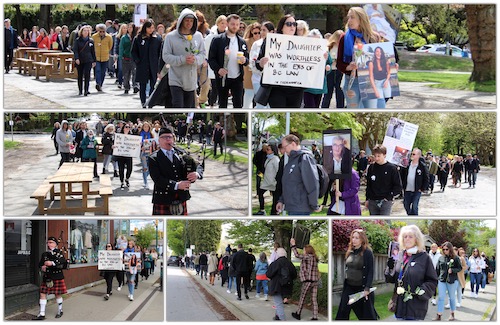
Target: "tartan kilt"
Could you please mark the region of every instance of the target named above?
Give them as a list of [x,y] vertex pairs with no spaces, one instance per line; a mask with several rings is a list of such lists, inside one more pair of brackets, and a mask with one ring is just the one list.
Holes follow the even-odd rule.
[[40,293],[47,294],[52,294],[59,295],[66,294],[67,290],[64,279],[59,279],[61,280],[52,280],[54,284],[52,288],[48,288],[46,285],[45,281],[43,281],[40,287]]
[[[154,203],[153,206],[153,215],[172,215],[170,211],[170,205],[166,204],[158,204]],[[187,216],[188,215],[187,208],[187,201],[185,201],[181,203],[183,208],[183,212],[181,215]]]

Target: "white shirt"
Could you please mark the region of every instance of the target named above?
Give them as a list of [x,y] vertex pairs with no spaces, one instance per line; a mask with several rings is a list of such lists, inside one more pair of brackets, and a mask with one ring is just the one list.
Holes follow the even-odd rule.
[[407,185],[405,190],[407,191],[414,192],[416,191],[415,186],[416,170],[418,166],[418,162],[415,166],[412,162],[408,168]]
[[240,68],[237,59],[237,52],[239,51],[237,38],[236,36],[230,37],[228,36],[229,40],[230,40],[228,49],[230,50],[228,64],[228,73],[227,78],[232,79],[239,77],[240,73]]

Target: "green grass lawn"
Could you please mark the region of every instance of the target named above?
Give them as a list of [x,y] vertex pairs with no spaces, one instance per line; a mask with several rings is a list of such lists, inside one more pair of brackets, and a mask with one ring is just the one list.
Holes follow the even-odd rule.
[[[232,162],[248,164],[248,158],[228,152],[226,156],[226,162]],[[200,150],[202,145],[192,143],[190,149],[188,150],[186,144],[178,144],[176,145],[188,151],[193,155],[204,154]],[[224,155],[219,154],[214,159],[213,154],[213,147],[208,145],[205,151],[206,157],[208,159],[217,161],[224,162]],[[248,148],[248,143],[243,141],[237,141],[233,142],[228,142],[228,147],[237,147],[243,149]]]
[[435,82],[439,84],[431,85],[429,87],[446,89],[467,90],[494,93],[496,92],[496,82],[494,81],[483,83],[468,82],[470,75],[466,74],[457,74],[426,72],[414,72],[402,71],[398,73],[398,81],[407,82]]
[[439,55],[430,55],[423,53],[401,51],[400,54],[399,68],[405,70],[432,70],[430,71],[442,70],[455,71],[472,72],[473,68],[473,61],[469,59]]
[[[388,302],[391,298],[392,294],[392,292],[382,294],[378,295],[375,296],[375,309],[380,317],[380,320],[383,320],[389,317],[394,314],[389,311],[388,312],[387,306]],[[338,305],[332,307],[332,319],[335,319],[338,309]],[[353,311],[352,310],[350,316],[349,320],[357,320],[357,318]]]
[[7,150],[11,149],[15,149],[21,146],[21,142],[8,140],[4,140],[4,149]]

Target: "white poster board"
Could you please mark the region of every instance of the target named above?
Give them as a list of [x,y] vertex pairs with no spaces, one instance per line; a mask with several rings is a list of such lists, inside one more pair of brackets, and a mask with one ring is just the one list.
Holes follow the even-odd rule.
[[144,23],[145,19],[147,19],[147,4],[135,4],[134,7],[134,24],[139,27],[140,26]]
[[308,37],[292,36],[280,34],[268,34],[266,40],[265,57],[269,58],[268,63],[264,66],[262,84],[307,88],[318,89],[323,89],[325,70],[326,61],[324,54],[328,51],[327,46],[327,40]]
[[123,270],[123,252],[120,250],[98,250],[98,270]]
[[141,140],[142,140],[141,136],[131,135],[119,133],[115,133],[115,137],[114,146],[117,146],[113,150],[113,155],[127,157],[139,157],[141,150]]
[[386,160],[392,163],[404,167],[408,167],[410,160],[410,156],[419,126],[415,124],[409,123],[391,116],[384,138],[383,144],[387,149]]

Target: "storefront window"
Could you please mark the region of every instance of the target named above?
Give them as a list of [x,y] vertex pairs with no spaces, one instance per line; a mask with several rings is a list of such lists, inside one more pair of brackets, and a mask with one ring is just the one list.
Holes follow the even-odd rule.
[[105,250],[106,244],[108,242],[109,224],[109,220],[70,220],[70,260],[72,264],[97,264],[98,258],[98,250]]
[[32,222],[29,220],[5,220],[5,278],[7,279],[5,282],[5,287],[9,287],[32,283],[34,282],[34,276],[35,268],[33,264],[33,259],[31,255],[32,245]]

